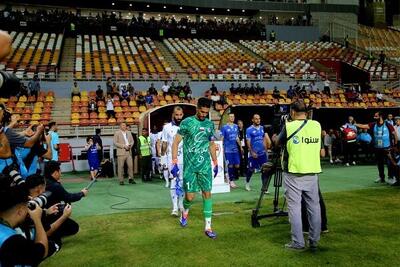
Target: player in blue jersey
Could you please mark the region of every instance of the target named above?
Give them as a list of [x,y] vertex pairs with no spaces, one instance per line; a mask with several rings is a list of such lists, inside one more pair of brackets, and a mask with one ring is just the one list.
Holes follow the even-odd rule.
[[[252,175],[256,169],[261,169],[262,165],[267,162],[268,158],[267,150],[271,145],[271,141],[268,135],[268,133],[264,132],[264,127],[260,125],[261,120],[259,114],[254,114],[252,119],[253,125],[252,125],[246,129],[246,141],[248,148],[249,152],[248,165],[248,169],[246,175],[246,185],[245,187],[247,191],[251,191],[250,184],[250,180]],[[264,182],[263,176],[262,181]]]
[[228,172],[230,184],[230,188],[238,188],[234,182],[235,179],[238,178],[238,173],[240,165],[240,158],[243,153],[243,150],[240,144],[239,135],[238,137],[239,131],[238,125],[234,124],[235,119],[235,115],[231,112],[229,115],[228,123],[221,128],[221,135],[223,140],[225,159],[228,165]]
[[89,164],[91,180],[96,179],[96,176],[100,166],[98,151],[102,148],[97,144],[98,143],[94,144],[93,139],[93,137],[87,137],[86,141],[87,141],[85,148],[87,152],[88,164]]

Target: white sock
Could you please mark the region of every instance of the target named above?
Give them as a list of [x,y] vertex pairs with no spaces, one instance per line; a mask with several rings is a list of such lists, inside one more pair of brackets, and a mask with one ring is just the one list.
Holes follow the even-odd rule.
[[168,169],[163,171],[164,180],[168,183],[169,181],[169,173]]
[[208,231],[206,230],[211,230],[211,217],[209,218],[205,218],[205,230]]
[[171,199],[173,206],[173,210],[178,210],[178,198],[176,194],[175,189],[171,189],[170,191]]

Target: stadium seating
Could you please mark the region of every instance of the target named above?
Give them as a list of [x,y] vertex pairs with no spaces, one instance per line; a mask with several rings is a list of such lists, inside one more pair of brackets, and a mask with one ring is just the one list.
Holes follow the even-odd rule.
[[[176,96],[165,95],[165,97],[161,94],[153,97],[153,103],[150,105],[137,105],[136,96],[130,96],[129,99],[120,101],[119,96],[114,96],[114,106],[115,118],[108,118],[104,101],[101,100],[97,101],[97,112],[88,113],[88,104],[90,99],[95,99],[95,91],[86,92],[88,91],[81,91],[81,97],[75,95],[71,100],[71,125],[74,126],[101,125],[114,125],[120,122],[125,122],[129,125],[138,124],[141,113],[145,112],[149,109],[158,107],[174,103],[189,103],[196,104],[196,100],[181,100]],[[143,91],[138,93],[144,96],[147,92]]]
[[78,35],[76,43],[75,79],[100,79],[104,76],[108,77],[113,75],[115,78],[134,79],[167,79],[172,78],[173,70],[154,43],[149,37],[134,37],[91,35]]
[[13,52],[7,57],[5,61],[0,63],[0,70],[5,69],[5,70],[15,72],[19,78],[32,78],[37,73],[41,79],[45,78],[54,80],[56,72],[56,67],[59,63],[61,46],[63,41],[63,34],[45,33],[20,32],[18,33],[13,31],[10,34],[13,40],[12,44]]
[[227,40],[214,39],[210,40],[169,38],[164,40],[164,43],[167,47],[175,56],[182,68],[186,69],[190,77],[194,80],[224,80],[239,79],[244,80],[256,77],[251,72],[257,63],[257,59],[241,50],[234,44]]
[[54,93],[50,91],[48,92],[40,92],[36,100],[34,96],[32,97],[20,96],[19,98],[15,97],[11,97],[8,99],[1,99],[1,103],[2,102],[6,103],[7,109],[9,109],[18,119],[19,124],[23,127],[29,124],[33,124],[32,125],[40,123],[47,125],[51,119],[51,115],[53,106],[54,98]]
[[383,66],[375,59],[366,59],[364,55],[351,49],[347,49],[337,43],[327,42],[286,42],[280,41],[276,42],[264,41],[245,41],[241,40],[240,43],[253,52],[259,55],[275,67],[277,74],[287,74],[299,78],[307,73],[313,75],[317,74],[317,70],[312,65],[312,61],[325,60],[340,60],[370,73],[371,78],[384,79],[393,79],[397,77],[396,67],[385,64]]

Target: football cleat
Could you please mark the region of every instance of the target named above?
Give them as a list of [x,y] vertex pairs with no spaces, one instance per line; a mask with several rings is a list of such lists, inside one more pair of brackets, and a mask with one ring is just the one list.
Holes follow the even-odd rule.
[[210,238],[212,239],[216,239],[217,238],[217,234],[210,229],[209,229],[205,231],[205,235]]

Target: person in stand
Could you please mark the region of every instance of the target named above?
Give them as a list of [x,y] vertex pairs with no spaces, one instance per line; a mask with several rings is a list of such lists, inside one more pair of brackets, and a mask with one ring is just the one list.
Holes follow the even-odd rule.
[[79,87],[77,83],[78,82],[74,82],[74,83],[71,89],[71,97],[78,96],[80,97],[81,95]]

